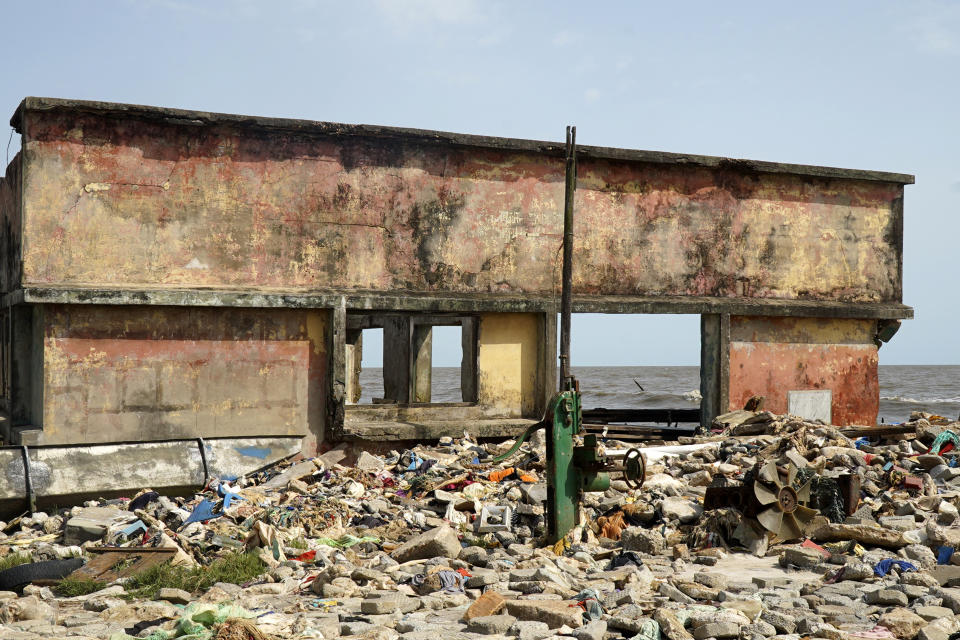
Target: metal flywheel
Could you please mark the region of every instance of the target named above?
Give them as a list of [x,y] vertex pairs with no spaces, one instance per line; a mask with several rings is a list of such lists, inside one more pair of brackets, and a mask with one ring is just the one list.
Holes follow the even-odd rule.
[[754,495],[761,506],[767,508],[757,513],[756,519],[764,528],[776,535],[778,539],[785,541],[800,538],[806,526],[819,512],[805,506],[810,500],[810,479],[800,487],[795,486],[797,470],[793,464],[789,464],[783,474],[772,460],[761,467],[755,478],[753,490]]

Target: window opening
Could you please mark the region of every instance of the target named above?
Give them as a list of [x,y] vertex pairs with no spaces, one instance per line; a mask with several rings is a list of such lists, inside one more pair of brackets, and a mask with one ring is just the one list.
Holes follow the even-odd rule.
[[[572,319],[571,359],[573,373],[580,382],[585,423],[604,425],[609,438],[626,439],[631,435],[631,426],[643,427],[673,425],[685,431],[693,430],[698,422],[701,402],[700,357],[700,315],[594,314],[573,314]],[[603,432],[603,428],[591,428],[587,430]],[[635,435],[642,433],[642,429],[634,429]]]
[[347,404],[427,404],[476,402],[476,350],[472,346],[475,342],[476,319],[471,316],[355,313],[349,314],[346,340]]

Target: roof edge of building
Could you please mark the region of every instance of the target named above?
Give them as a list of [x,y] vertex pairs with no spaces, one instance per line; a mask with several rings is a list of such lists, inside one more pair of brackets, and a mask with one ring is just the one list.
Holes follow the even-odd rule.
[[[508,138],[408,128],[231,114],[132,104],[42,97],[27,97],[19,104],[9,123],[20,133],[23,113],[61,110],[92,113],[108,116],[136,118],[186,126],[207,126],[221,124],[316,135],[414,139],[420,141],[478,148],[537,153],[561,157],[565,154],[564,143],[515,138]],[[911,174],[754,160],[669,152],[577,145],[578,155],[585,158],[659,164],[691,165],[717,169],[727,168],[748,172],[805,176],[828,179],[861,180],[907,185],[915,183],[915,177]]]

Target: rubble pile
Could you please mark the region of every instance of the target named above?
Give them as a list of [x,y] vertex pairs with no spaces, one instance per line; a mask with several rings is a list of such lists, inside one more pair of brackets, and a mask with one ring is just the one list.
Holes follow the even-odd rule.
[[[615,478],[606,492],[583,494],[579,526],[557,544],[545,544],[547,473],[542,432],[503,464],[491,460],[514,443],[479,444],[468,436],[379,455],[342,445],[314,459],[288,461],[249,477],[211,479],[200,494],[178,498],[145,488],[136,495],[21,516],[0,526],[0,577],[0,637],[11,640],[39,638],[360,638],[374,640],[464,640],[482,637],[671,640],[790,638],[886,638],[948,640],[960,631],[960,465],[960,423],[921,413],[897,430],[864,429],[853,435],[830,425],[765,412],[741,411],[718,417],[713,433],[645,449],[646,482],[636,491]],[[213,582],[240,553],[254,573]],[[195,582],[166,585],[160,577],[171,566]],[[65,595],[66,584],[92,585],[90,594]],[[608,456],[627,450],[623,442],[606,442]],[[18,554],[25,564],[4,563]]]

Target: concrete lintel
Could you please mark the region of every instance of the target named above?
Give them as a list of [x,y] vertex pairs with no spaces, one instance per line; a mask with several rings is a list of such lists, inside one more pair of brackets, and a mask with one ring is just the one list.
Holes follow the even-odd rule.
[[[388,292],[273,292],[169,289],[165,290],[127,290],[72,288],[28,287],[6,295],[3,303],[137,305],[310,308],[335,308],[343,298],[349,311],[406,311],[428,313],[513,312],[554,312],[556,305],[555,298],[509,294],[456,295],[447,293],[427,294],[402,291]],[[573,305],[575,313],[650,314],[703,314],[726,313],[732,315],[858,318],[869,319],[908,319],[914,316],[913,308],[896,302],[854,302],[752,298],[726,298],[683,296],[594,296],[575,295]]]
[[461,325],[465,315],[456,313],[444,313],[418,314],[412,311],[404,312],[386,312],[380,313],[349,310],[347,318],[347,326],[349,330],[358,330],[383,328],[386,316],[392,314],[404,313],[409,314],[417,314],[414,320],[416,324],[436,326],[454,326]]

